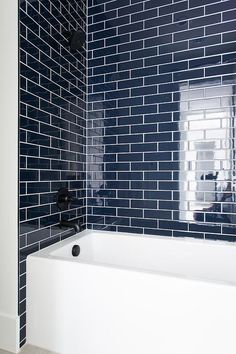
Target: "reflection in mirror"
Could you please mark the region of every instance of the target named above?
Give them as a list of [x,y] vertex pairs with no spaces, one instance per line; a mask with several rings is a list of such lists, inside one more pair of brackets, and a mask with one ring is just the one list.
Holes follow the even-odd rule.
[[179,156],[180,160],[179,175],[179,185],[180,193],[179,214],[180,220],[194,222],[227,223],[236,223],[236,217],[232,214],[236,212],[235,199],[235,108],[234,104],[235,98],[234,86],[232,82],[221,86],[209,86],[209,83],[192,85],[191,89],[186,85],[180,86],[180,149]]

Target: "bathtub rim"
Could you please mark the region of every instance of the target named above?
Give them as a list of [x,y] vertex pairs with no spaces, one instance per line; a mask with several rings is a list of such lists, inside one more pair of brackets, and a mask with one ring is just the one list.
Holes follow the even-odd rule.
[[158,239],[169,241],[184,242],[202,244],[206,244],[209,246],[232,247],[236,247],[236,245],[230,243],[226,241],[217,240],[213,243],[212,240],[198,239],[186,237],[171,237],[151,235],[139,234],[134,234],[113,232],[101,230],[85,230],[81,232],[69,237],[66,239],[56,243],[48,246],[41,250],[35,252],[27,256],[27,263],[32,259],[45,259],[48,261],[58,262],[75,263],[79,265],[92,267],[101,269],[101,268],[105,269],[110,268],[119,271],[125,271],[139,273],[145,273],[150,275],[154,275],[158,276],[197,282],[214,285],[236,287],[236,280],[234,281],[221,280],[217,279],[204,278],[200,276],[189,276],[184,274],[180,274],[172,272],[166,272],[162,271],[139,268],[130,266],[125,266],[102,262],[92,262],[65,257],[61,256],[51,255],[50,253],[75,241],[88,235],[96,233],[104,234],[108,236],[112,234],[116,236],[132,237]]
[[94,234],[102,234],[108,237],[110,235],[121,237],[127,237],[147,239],[156,239],[166,241],[177,242],[177,243],[181,242],[186,243],[201,244],[206,245],[211,247],[213,246],[231,248],[236,248],[236,242],[232,242],[219,240],[211,240],[199,238],[189,237],[179,237],[169,236],[155,235],[132,233],[119,232],[100,230],[96,230],[86,229],[61,241],[57,242],[42,249],[34,252],[27,256],[27,257],[35,256],[45,258],[46,255],[51,258],[56,258],[56,256],[52,256],[48,253],[65,246],[70,243],[87,235]]

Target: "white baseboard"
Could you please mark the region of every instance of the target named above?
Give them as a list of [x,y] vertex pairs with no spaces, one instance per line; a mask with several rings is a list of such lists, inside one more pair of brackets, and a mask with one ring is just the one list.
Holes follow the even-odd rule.
[[49,350],[45,350],[34,346],[28,345],[30,344],[25,344],[23,348],[22,349],[22,354],[58,354],[58,353],[47,351]]
[[19,317],[15,317],[0,313],[0,348],[7,351],[14,353],[18,353],[19,351]]

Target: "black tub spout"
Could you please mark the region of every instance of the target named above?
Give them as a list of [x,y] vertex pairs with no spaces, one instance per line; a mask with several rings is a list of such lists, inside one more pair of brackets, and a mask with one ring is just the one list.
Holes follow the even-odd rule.
[[79,220],[70,221],[66,220],[61,220],[59,225],[61,229],[62,228],[64,227],[67,228],[73,228],[75,231],[75,233],[79,233],[81,231],[81,227],[79,221]]

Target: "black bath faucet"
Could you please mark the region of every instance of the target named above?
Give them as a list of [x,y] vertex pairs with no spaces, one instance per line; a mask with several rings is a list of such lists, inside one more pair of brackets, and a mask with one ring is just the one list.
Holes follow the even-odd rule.
[[66,220],[60,220],[59,227],[62,228],[64,227],[69,228],[73,228],[75,231],[75,233],[79,233],[81,230],[81,226],[79,220],[72,221]]

